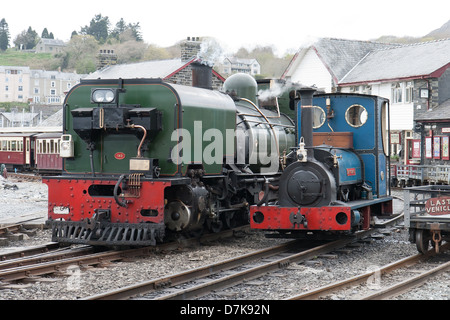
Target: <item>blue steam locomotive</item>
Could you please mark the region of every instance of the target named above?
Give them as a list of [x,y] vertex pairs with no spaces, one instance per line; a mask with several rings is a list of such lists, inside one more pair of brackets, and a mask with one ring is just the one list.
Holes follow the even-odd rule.
[[273,231],[267,235],[274,237],[313,238],[326,238],[370,228],[374,215],[392,215],[392,199],[390,195],[389,172],[389,100],[377,96],[356,94],[317,94],[313,88],[300,88],[294,92],[290,91],[291,105],[296,106],[296,129],[298,146],[292,149],[283,159],[285,166],[277,186],[271,186],[278,190],[278,198],[276,202],[263,201],[250,207],[250,224],[253,229]]

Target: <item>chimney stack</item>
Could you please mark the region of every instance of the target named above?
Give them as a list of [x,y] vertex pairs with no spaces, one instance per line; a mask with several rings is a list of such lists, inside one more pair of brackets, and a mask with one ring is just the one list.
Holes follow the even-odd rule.
[[187,62],[191,60],[192,58],[197,57],[197,56],[200,51],[201,46],[201,42],[199,37],[187,37],[187,40],[183,41],[181,44],[181,58],[182,62]]
[[191,64],[192,74],[192,86],[212,90],[212,67],[209,66],[205,64],[200,63],[196,61]]

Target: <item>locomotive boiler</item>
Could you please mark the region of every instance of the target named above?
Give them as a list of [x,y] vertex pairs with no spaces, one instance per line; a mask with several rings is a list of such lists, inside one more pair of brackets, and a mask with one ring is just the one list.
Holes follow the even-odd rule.
[[251,228],[272,232],[267,235],[274,237],[297,237],[326,238],[344,234],[349,234],[357,230],[370,228],[373,216],[392,214],[392,198],[389,194],[388,124],[388,100],[380,97],[354,94],[315,94],[315,89],[303,87],[290,96],[299,96],[297,112],[298,144],[286,157],[285,162],[286,166],[280,178],[278,188],[278,201],[251,206]]
[[228,78],[224,84],[224,93],[209,89],[170,84],[159,79],[143,79],[85,80],[70,90],[64,102],[63,133],[61,140],[61,155],[63,159],[63,172],[61,176],[42,179],[48,186],[48,224],[52,229],[52,241],[98,245],[152,245],[169,237],[181,234],[198,234],[207,229],[214,232],[237,225],[249,223],[249,207],[263,199],[274,202],[276,193],[269,185],[277,185],[283,163],[279,159],[295,145],[295,125],[289,118],[274,110],[260,108],[256,97],[257,83],[248,75],[238,74]]

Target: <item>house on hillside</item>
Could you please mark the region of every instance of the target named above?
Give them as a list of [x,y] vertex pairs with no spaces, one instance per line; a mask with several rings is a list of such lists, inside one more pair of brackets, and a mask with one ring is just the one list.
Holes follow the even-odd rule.
[[[155,60],[137,63],[125,64],[109,65],[90,74],[83,79],[114,79],[121,78],[125,79],[146,78],[159,78],[171,83],[191,86],[196,84],[195,71],[197,67],[203,64],[202,59],[198,57],[201,47],[201,40],[198,38],[189,38],[181,43],[181,58],[166,60]],[[225,78],[210,67],[211,71],[211,85],[213,89],[221,89]]]
[[65,47],[65,43],[61,40],[55,39],[48,39],[42,38],[38,43],[36,46],[36,53],[50,53],[54,54],[61,53],[64,47]]
[[261,67],[259,62],[255,59],[246,59],[234,57],[226,57],[223,62],[221,66],[221,70],[223,74],[230,75],[237,73],[245,73],[249,74],[254,77],[256,75],[261,73]]

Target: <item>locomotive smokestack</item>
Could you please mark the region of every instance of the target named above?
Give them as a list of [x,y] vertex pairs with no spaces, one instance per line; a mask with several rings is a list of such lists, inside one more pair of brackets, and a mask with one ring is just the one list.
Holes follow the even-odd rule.
[[303,137],[308,154],[308,158],[314,158],[313,148],[312,150],[313,144],[313,106],[312,101],[313,95],[316,91],[316,89],[308,87],[304,87],[299,90],[301,101],[301,137]]
[[201,63],[196,61],[191,64],[192,72],[192,86],[202,88],[208,89],[212,89],[212,67],[206,64]]

